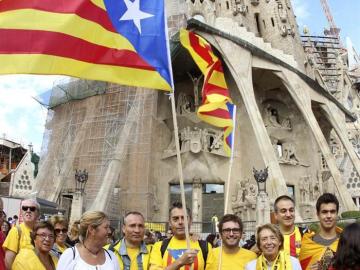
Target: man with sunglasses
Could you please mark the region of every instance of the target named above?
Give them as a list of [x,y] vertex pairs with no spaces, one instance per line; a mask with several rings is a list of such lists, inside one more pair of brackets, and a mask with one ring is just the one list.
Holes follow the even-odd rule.
[[39,216],[40,205],[34,200],[30,199],[26,199],[21,202],[21,214],[23,219],[23,223],[19,225],[15,226],[10,230],[6,239],[3,245],[5,252],[5,264],[7,269],[11,269],[13,263],[17,254],[18,254],[20,250],[24,248],[33,249],[31,242],[31,237],[30,235]]
[[236,269],[240,270],[245,269],[245,265],[249,262],[257,257],[256,253],[240,247],[239,244],[243,231],[243,225],[241,220],[238,216],[231,214],[227,214],[222,217],[218,225],[218,226],[222,241],[222,245],[219,247],[213,249],[214,258],[214,262],[210,263],[209,264],[206,269],[209,270],[215,270],[219,269],[226,270]]

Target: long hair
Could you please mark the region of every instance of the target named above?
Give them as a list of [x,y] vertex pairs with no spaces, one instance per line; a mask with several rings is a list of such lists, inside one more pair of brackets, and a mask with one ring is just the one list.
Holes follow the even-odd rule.
[[107,217],[105,213],[100,211],[88,211],[83,214],[80,220],[79,229],[79,239],[82,243],[88,236],[88,231],[89,227],[97,228],[97,227],[101,225],[104,220],[108,218]]
[[334,264],[335,269],[340,270],[354,270],[360,268],[360,241],[359,243],[360,235],[360,223],[353,223],[347,226],[346,226],[340,237],[336,253],[334,260]]

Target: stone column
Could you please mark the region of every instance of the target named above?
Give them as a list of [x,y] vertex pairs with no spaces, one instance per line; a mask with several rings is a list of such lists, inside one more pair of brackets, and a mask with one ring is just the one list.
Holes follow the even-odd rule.
[[76,191],[73,196],[73,198],[71,206],[71,212],[69,224],[73,224],[73,222],[80,219],[83,213],[83,208],[84,196],[80,191]]
[[257,195],[257,199],[256,216],[256,227],[260,226],[264,224],[269,223],[271,222],[270,217],[270,205],[269,198],[267,194],[267,193],[262,191]]
[[[192,221],[195,222],[202,222],[202,186],[201,179],[194,179],[192,193]],[[202,231],[201,225],[200,227],[200,231]]]
[[337,167],[336,162],[332,154],[328,144],[314,115],[312,110],[311,103],[310,91],[314,91],[310,87],[295,74],[287,70],[283,69],[283,72],[277,72],[276,74],[283,82],[298,108],[301,112],[304,118],[312,132],[314,137],[317,142],[326,161],[330,172],[333,178],[341,200],[342,204],[345,208],[345,210],[356,210],[355,205],[348,191],[343,183],[342,183],[340,171]]
[[359,175],[360,175],[360,161],[354,149],[347,136],[347,132],[345,122],[342,118],[341,120],[339,109],[333,104],[327,104],[325,105],[320,105],[323,110],[324,110],[326,118],[328,119],[332,126],[335,130],[343,145],[354,167]]

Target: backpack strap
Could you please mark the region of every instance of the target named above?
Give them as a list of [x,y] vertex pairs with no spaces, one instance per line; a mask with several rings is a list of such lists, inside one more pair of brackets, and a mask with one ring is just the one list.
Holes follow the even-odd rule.
[[108,250],[109,250],[113,252],[115,251],[115,247],[121,240],[120,239],[110,244]]
[[104,250],[108,255],[110,259],[111,261],[112,259],[112,258],[108,250],[106,249],[104,249]]
[[161,248],[160,247],[161,254],[162,259],[168,246],[170,241],[172,238],[172,237],[168,238],[167,238],[162,241]]
[[71,246],[71,249],[73,253],[73,260],[75,260],[75,254],[76,256],[75,247],[74,245],[72,248]]
[[201,248],[202,253],[204,261],[204,265],[206,266],[207,259],[208,255],[208,243],[206,241],[202,240],[198,240],[200,248]]

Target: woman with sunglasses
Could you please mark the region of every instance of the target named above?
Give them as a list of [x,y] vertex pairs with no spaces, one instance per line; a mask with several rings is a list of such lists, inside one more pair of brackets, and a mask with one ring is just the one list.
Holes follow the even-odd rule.
[[73,247],[66,250],[60,257],[57,270],[93,270],[97,269],[106,270],[119,270],[119,264],[113,252],[105,250],[102,246],[106,245],[108,236],[111,232],[110,227],[110,222],[107,216],[102,211],[88,211],[81,216],[79,227],[79,238],[80,242]]
[[53,225],[55,233],[55,242],[51,251],[51,254],[59,258],[64,251],[69,247],[71,247],[66,243],[67,237],[68,227],[68,223],[66,219],[62,216],[58,215],[55,215],[50,218],[50,223]]
[[11,269],[14,270],[55,270],[57,263],[57,257],[51,256],[50,251],[54,243],[55,234],[54,233],[54,229],[51,223],[46,221],[36,223],[33,230],[31,234],[31,241],[34,249],[29,249],[25,248],[20,250],[15,259]]

